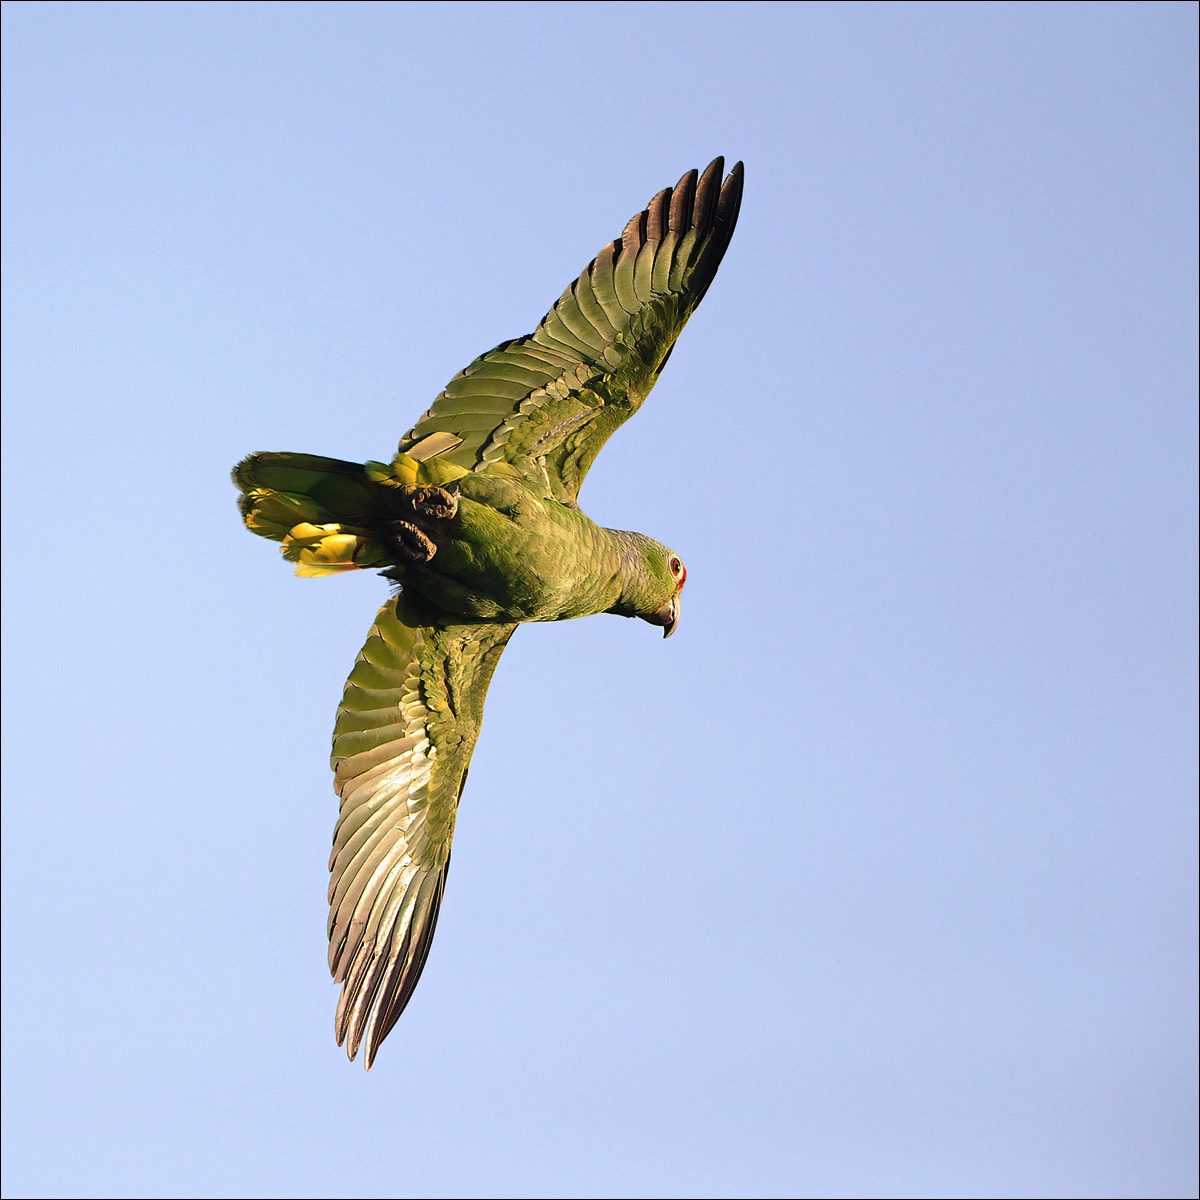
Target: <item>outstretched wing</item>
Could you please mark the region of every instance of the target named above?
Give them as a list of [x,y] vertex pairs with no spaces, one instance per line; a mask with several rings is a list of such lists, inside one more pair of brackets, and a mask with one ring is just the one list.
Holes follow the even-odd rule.
[[716,158],[699,178],[691,170],[676,185],[657,194],[644,211],[632,217],[618,240],[605,247],[569,287],[531,335],[501,344],[457,375],[399,445],[407,453],[434,433],[443,436],[426,446],[449,446],[433,453],[471,471],[504,461],[566,503],[573,503],[591,463],[614,430],[638,408],[656,380],[679,333],[713,279],[735,228],[743,187],[743,165],[737,162],[722,185],[723,158]]
[[336,1035],[352,1060],[365,1041],[365,1065],[369,1070],[379,1046],[403,1011],[421,974],[434,932],[449,862],[456,809],[480,726],[485,695],[494,667],[515,626],[510,624],[441,625],[427,605],[410,595],[390,599],[380,610],[349,679],[338,711],[331,762],[341,805],[330,863],[329,963],[335,980],[343,985],[336,1015]]

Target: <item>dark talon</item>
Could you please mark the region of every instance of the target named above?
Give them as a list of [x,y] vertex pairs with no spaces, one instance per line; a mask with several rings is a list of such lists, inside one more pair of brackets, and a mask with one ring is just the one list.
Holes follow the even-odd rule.
[[405,521],[395,521],[394,526],[395,541],[401,558],[410,565],[419,565],[430,561],[436,552],[436,547],[433,541],[415,525]]
[[458,496],[447,488],[434,486],[414,489],[409,495],[412,506],[418,514],[436,519],[449,519],[457,513]]

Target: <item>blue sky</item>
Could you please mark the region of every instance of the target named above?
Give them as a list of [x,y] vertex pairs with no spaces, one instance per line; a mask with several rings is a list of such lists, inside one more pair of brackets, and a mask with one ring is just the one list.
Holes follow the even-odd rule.
[[[1189,1196],[1196,1190],[1196,9],[1193,5],[4,4],[4,512],[5,516],[4,1193],[13,1196]],[[659,537],[683,553],[690,578],[677,636],[607,617],[520,630],[499,665],[460,818],[445,904],[425,978],[369,1077],[335,1048],[324,942],[325,863],[335,812],[326,759],[339,690],[386,588],[373,576],[302,581],[239,523],[227,471],[246,452],[272,448],[381,459],[452,374],[490,345],[530,330],[569,280],[653,193],[717,154],[746,161],[746,202],[726,261],[648,404],[606,447],[581,497],[595,520]]]

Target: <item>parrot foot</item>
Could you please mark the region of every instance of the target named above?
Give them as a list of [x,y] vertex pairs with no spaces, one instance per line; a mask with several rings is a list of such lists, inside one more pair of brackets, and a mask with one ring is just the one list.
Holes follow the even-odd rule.
[[390,523],[391,535],[399,561],[407,566],[418,566],[431,562],[437,551],[438,522],[451,519],[458,513],[459,500],[456,489],[438,486],[403,488],[399,515]]
[[419,515],[434,519],[449,519],[456,515],[458,506],[458,495],[443,486],[418,487],[409,493],[409,499],[413,508]]
[[419,565],[429,562],[436,552],[436,545],[426,534],[415,525],[403,520],[393,523],[395,542],[401,558],[408,565]]

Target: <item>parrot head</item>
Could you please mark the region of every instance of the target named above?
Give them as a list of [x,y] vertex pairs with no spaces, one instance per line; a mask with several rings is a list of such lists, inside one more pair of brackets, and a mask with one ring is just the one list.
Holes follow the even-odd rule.
[[672,635],[678,623],[681,593],[687,577],[687,571],[679,556],[665,547],[659,547],[663,552],[654,572],[657,582],[661,583],[666,600],[654,610],[637,614],[645,621],[664,628],[664,638]]

